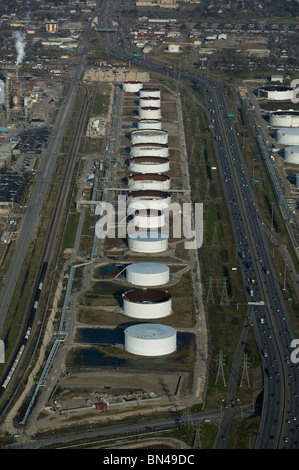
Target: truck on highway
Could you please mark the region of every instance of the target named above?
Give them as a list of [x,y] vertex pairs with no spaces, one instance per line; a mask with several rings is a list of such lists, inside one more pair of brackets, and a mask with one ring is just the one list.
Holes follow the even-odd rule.
[[268,354],[266,349],[264,349],[266,348],[262,349],[262,354],[263,352],[264,357],[268,357]]

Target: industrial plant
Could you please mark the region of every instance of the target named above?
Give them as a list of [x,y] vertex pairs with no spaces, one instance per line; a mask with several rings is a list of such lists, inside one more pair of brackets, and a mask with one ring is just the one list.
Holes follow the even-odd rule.
[[298,328],[299,286],[299,113],[296,95],[299,26],[296,0],[290,0],[287,5],[263,0],[252,5],[191,0],[41,1],[5,3],[1,8],[0,91],[0,441],[3,448],[54,448],[87,445],[112,451],[116,448],[182,449],[223,448],[298,448],[298,370],[291,355],[291,342]]

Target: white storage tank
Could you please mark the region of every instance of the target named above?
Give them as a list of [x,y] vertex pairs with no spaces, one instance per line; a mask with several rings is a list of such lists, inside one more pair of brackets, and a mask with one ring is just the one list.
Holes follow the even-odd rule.
[[170,270],[168,266],[163,264],[151,262],[141,262],[139,263],[134,263],[126,267],[126,278],[129,283],[134,285],[147,287],[158,286],[163,285],[168,283],[170,278]]
[[161,107],[147,106],[149,107],[145,107],[139,108],[139,118],[142,119],[153,119],[158,120],[162,118]]
[[143,83],[138,81],[127,81],[123,83],[123,90],[126,92],[136,93],[140,91],[142,89],[143,85]]
[[129,167],[131,171],[138,173],[148,174],[149,173],[164,173],[170,171],[170,162],[168,158],[166,158],[155,156],[142,156],[138,157],[134,157],[129,160]]
[[294,164],[299,164],[299,145],[297,146],[290,146],[285,148],[284,151],[284,161],[285,163]]
[[141,98],[148,97],[161,98],[161,90],[157,88],[153,87],[143,87],[139,92],[139,97]]
[[171,178],[167,175],[147,173],[148,174],[140,174],[130,175],[128,179],[128,187],[132,190],[155,190],[166,191],[170,188]]
[[292,110],[280,110],[274,111],[269,113],[269,124],[274,127],[289,127],[287,128],[295,127],[299,127],[299,111],[295,111],[291,109]]
[[155,145],[156,143],[163,144],[168,144],[168,132],[163,130],[150,130],[146,129],[148,130],[140,130],[132,131],[131,134],[131,144],[134,145],[141,143],[146,144],[154,143]]
[[165,215],[163,211],[155,209],[146,209],[142,210],[136,210],[131,222],[134,228],[136,227],[147,230],[148,229],[157,229],[163,227],[165,224]]
[[161,120],[147,119],[142,119],[137,122],[137,126],[138,130],[146,130],[144,129],[151,130],[161,130],[162,128],[162,122]]
[[128,204],[127,211],[128,215],[132,214],[136,210],[150,209],[154,209],[161,210],[168,208],[171,202],[171,193],[165,191],[149,190],[139,190],[135,191],[130,191],[128,194]]
[[158,97],[141,97],[143,98],[139,98],[139,107],[141,108],[146,107],[150,107],[161,108],[161,99]]
[[167,144],[151,143],[150,144],[146,143],[141,143],[143,144],[139,144],[131,145],[130,152],[130,157],[150,156],[167,157],[169,156],[169,148]]
[[176,44],[169,44],[168,47],[168,52],[173,53],[177,53],[181,52],[180,49],[180,45]]
[[260,98],[264,98],[268,100],[279,101],[291,100],[293,93],[293,88],[285,86],[281,86],[269,85],[264,87],[263,87],[258,90],[258,95]]
[[283,145],[299,145],[299,128],[286,128],[282,129],[278,129],[277,131],[276,138],[277,143]]
[[133,354],[144,356],[161,356],[169,354],[177,350],[177,334],[174,328],[164,325],[149,323],[144,323],[133,325],[125,329],[124,333],[125,341],[125,350]]
[[122,296],[123,300],[123,308],[124,314],[132,318],[145,319],[155,319],[167,317],[172,313],[172,296],[166,291],[162,291],[154,289],[134,289],[124,293]]
[[135,252],[144,253],[159,253],[167,250],[168,246],[168,235],[158,232],[150,231],[142,231],[128,234],[128,244],[130,249]]

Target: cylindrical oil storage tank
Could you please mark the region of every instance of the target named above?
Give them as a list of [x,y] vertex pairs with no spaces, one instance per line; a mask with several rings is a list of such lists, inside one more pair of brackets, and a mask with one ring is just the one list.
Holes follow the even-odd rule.
[[161,98],[161,90],[157,88],[151,87],[143,87],[139,92],[139,97],[142,98],[148,97]]
[[258,90],[258,95],[260,98],[264,98],[268,100],[278,101],[291,100],[291,99],[293,95],[293,88],[285,86],[278,85],[278,86],[273,85],[269,85],[263,87]]
[[285,163],[294,164],[299,164],[299,145],[297,146],[290,146],[285,148],[284,151],[284,161]]
[[133,227],[137,227],[143,229],[157,229],[163,227],[165,224],[165,215],[162,210],[152,209],[145,209],[143,210],[137,210],[134,215],[131,223]]
[[141,156],[139,157],[134,157],[129,160],[129,167],[131,171],[138,173],[148,174],[149,173],[164,173],[170,170],[170,160],[167,158],[155,156]]
[[143,98],[139,98],[139,106],[140,108],[147,107],[156,107],[161,108],[161,99],[158,97],[141,97]]
[[170,187],[171,180],[168,175],[154,174],[146,173],[148,174],[140,174],[130,175],[128,179],[128,187],[132,190],[154,190],[167,191]]
[[125,81],[122,86],[124,91],[127,92],[135,93],[139,92],[142,88],[143,87],[143,83],[138,81]]
[[148,130],[140,130],[132,131],[131,134],[131,145],[135,145],[141,143],[146,144],[152,143],[157,144],[155,143],[164,144],[168,144],[168,132],[163,130],[150,130],[146,129]]
[[162,122],[161,120],[147,119],[142,119],[137,122],[137,126],[138,130],[161,130],[162,128]]
[[269,124],[274,127],[289,127],[287,128],[295,127],[299,127],[299,111],[289,110],[278,110],[269,113]]
[[127,211],[128,215],[132,214],[136,210],[150,209],[154,209],[161,210],[168,208],[171,202],[171,193],[165,191],[149,190],[139,190],[135,191],[130,191],[128,194],[128,204]]
[[164,325],[149,323],[144,323],[133,325],[124,330],[124,344],[126,351],[136,355],[147,356],[161,356],[169,354],[177,350],[177,334],[174,328]]
[[158,120],[162,118],[161,107],[157,107],[150,106],[146,107],[139,108],[139,118],[142,119],[153,119]]
[[285,145],[299,145],[299,128],[286,128],[282,129],[278,129],[276,135],[276,140],[278,144]]
[[170,278],[170,270],[168,266],[163,264],[151,262],[138,262],[130,265],[126,267],[126,278],[129,283],[134,285],[147,287],[158,286],[163,285],[168,283]]
[[162,291],[154,289],[134,289],[124,293],[122,296],[123,300],[123,308],[124,314],[130,317],[141,319],[155,319],[167,317],[172,313],[172,296],[166,291]]
[[169,148],[167,144],[151,143],[141,143],[143,144],[139,144],[131,145],[130,152],[130,157],[150,156],[167,157],[169,156]]
[[149,231],[138,231],[128,235],[127,240],[128,238],[128,244],[130,249],[135,252],[142,253],[159,253],[167,250],[168,246],[168,235],[159,232]]

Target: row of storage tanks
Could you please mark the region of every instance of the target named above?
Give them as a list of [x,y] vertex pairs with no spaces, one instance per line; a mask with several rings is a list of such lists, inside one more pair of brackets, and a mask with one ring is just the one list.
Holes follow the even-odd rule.
[[[296,86],[275,85],[267,85],[258,89],[258,97],[263,98],[269,101],[289,101],[293,103],[297,102],[296,90],[297,92]],[[269,112],[269,124],[273,127],[279,128],[282,127],[290,128],[295,127],[299,127],[299,111],[292,109],[287,110],[277,109],[277,110]]]
[[[169,160],[168,133],[162,130],[161,93],[159,89],[153,88],[143,88],[143,84],[139,82],[126,82],[122,85],[126,92],[139,93],[139,119],[136,131],[131,132],[131,146],[129,166],[131,173],[128,179],[128,214],[133,213],[133,224],[141,230],[128,235],[128,245],[132,251],[144,253],[155,253],[165,251],[168,246],[168,237],[158,232],[158,228],[164,225],[165,221],[163,211],[170,203],[171,197],[169,192],[171,180],[169,176],[164,174],[170,169]],[[138,287],[127,291],[123,295],[123,310],[125,315],[134,319],[150,321],[166,317],[172,313],[172,296],[166,291],[155,288],[169,282],[169,267],[162,264],[150,262],[139,262],[126,266],[126,278],[129,283]],[[124,333],[125,349],[132,354],[147,356],[160,356],[169,354],[175,351],[177,347],[177,333],[174,328],[162,324],[152,323],[139,323],[126,328]]]
[[285,146],[284,151],[284,162],[291,164],[299,164],[299,125],[296,129],[295,127],[290,128],[286,128],[278,129],[276,133],[276,140],[279,145]]
[[168,249],[168,236],[158,231],[165,223],[165,215],[163,211],[171,204],[171,193],[169,192],[171,181],[170,177],[165,173],[170,169],[168,138],[168,132],[162,129],[161,90],[153,87],[143,87],[142,82],[127,82],[122,85],[125,91],[139,94],[139,119],[136,130],[131,133],[131,140],[129,166],[131,173],[128,179],[128,204],[127,213],[133,215],[132,225],[139,228],[138,232],[128,233],[128,244],[131,251],[142,253],[159,253]]
[[[271,127],[278,128],[276,139],[278,144],[286,146],[284,150],[284,162],[291,164],[299,164],[299,111],[292,109],[287,110],[277,109],[277,110],[269,112],[269,123]],[[280,85],[268,85],[258,89],[258,97],[273,101],[291,101],[293,102],[296,97],[296,89],[295,87]]]

